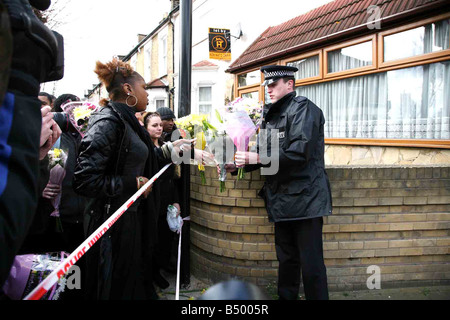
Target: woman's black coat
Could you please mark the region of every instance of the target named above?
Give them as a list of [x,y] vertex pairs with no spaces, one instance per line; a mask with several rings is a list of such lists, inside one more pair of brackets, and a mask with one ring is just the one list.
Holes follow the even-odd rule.
[[[141,129],[135,125],[134,114],[126,110],[127,106],[111,103],[90,117],[88,131],[81,143],[79,155],[74,175],[74,187],[76,192],[90,198],[85,214],[86,228],[86,236],[90,235],[100,225],[137,191],[136,176],[145,176],[150,179],[159,169],[151,141],[143,141]],[[153,245],[156,240],[156,221],[158,208],[159,189],[156,183],[146,200],[141,196],[120,218],[88,253],[88,284],[92,299],[143,299],[152,295],[146,284],[143,264],[151,265],[151,254]],[[140,152],[148,152],[147,162],[142,163],[136,162],[136,150],[132,149],[141,146]],[[99,267],[99,278],[95,270]],[[133,166],[140,168],[133,172]]]

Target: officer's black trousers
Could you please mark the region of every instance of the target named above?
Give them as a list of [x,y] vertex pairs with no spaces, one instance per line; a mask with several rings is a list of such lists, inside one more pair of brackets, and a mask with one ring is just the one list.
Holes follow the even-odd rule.
[[277,257],[279,262],[278,279],[278,294],[280,300],[294,300],[298,297],[300,281],[300,272],[302,276],[303,284],[306,299],[311,300],[328,300],[328,294],[326,270],[323,258],[322,231],[323,221],[322,217],[308,219],[275,223],[275,241]]

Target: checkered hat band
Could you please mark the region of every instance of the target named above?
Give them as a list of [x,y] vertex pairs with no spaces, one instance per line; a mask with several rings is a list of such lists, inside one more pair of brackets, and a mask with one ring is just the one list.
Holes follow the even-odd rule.
[[265,78],[280,77],[294,77],[295,75],[294,71],[293,71],[281,70],[283,71],[278,71],[264,72],[265,76]]

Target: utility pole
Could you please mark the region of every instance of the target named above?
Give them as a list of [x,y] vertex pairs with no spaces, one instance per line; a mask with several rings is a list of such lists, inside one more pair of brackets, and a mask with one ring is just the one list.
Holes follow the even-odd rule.
[[[186,116],[191,113],[191,73],[192,59],[191,55],[192,49],[192,0],[181,0],[180,8],[181,24],[181,29],[180,34],[181,38],[180,59],[180,69],[178,109],[178,118]],[[185,221],[182,228],[181,237],[181,255],[180,276],[181,284],[185,286],[190,285],[190,221]],[[182,166],[181,186],[182,190],[182,216],[186,217],[190,215],[190,162]]]
[[180,34],[181,38],[180,63],[180,86],[178,104],[178,117],[183,117],[189,115],[191,112],[191,73],[192,59],[191,55],[192,49],[192,0],[181,0],[180,14],[181,18],[181,29]]

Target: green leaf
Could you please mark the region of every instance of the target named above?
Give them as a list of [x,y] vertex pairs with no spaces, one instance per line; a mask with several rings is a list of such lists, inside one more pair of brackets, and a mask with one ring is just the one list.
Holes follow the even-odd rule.
[[223,121],[220,115],[220,114],[216,108],[215,113],[217,118],[220,123],[223,123]]

